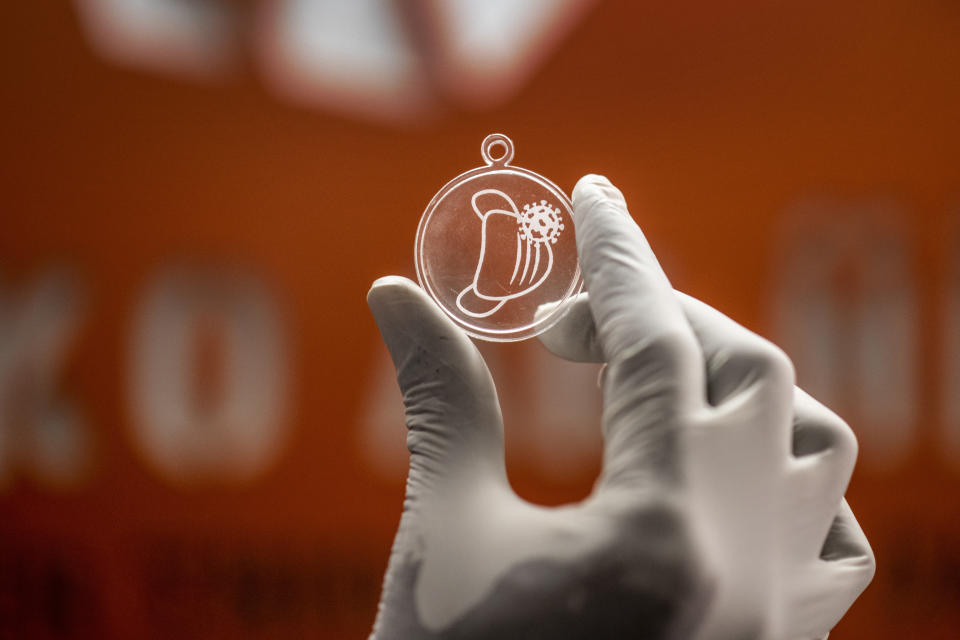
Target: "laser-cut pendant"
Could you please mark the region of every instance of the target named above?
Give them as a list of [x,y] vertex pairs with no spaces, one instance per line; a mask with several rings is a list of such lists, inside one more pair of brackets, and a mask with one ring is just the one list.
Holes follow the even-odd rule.
[[415,262],[420,285],[451,319],[473,337],[493,341],[514,341],[528,339],[548,329],[562,317],[573,297],[583,288],[577,259],[571,201],[553,182],[534,172],[510,165],[515,151],[509,137],[496,133],[485,137],[480,152],[486,165],[467,171],[447,183],[431,200],[420,221],[416,237]]

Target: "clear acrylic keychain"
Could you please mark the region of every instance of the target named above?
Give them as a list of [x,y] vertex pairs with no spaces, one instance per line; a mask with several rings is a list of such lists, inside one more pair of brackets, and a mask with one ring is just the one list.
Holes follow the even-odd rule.
[[420,285],[449,317],[473,337],[491,341],[519,341],[538,335],[560,320],[575,295],[583,288],[577,257],[571,201],[553,182],[534,172],[510,165],[515,152],[510,138],[495,132],[484,139],[480,151],[486,165],[467,171],[447,183],[432,199],[419,222],[414,258]]

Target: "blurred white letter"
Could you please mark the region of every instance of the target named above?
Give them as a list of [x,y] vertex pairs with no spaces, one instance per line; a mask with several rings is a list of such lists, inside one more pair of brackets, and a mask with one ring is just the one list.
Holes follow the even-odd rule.
[[286,436],[287,362],[282,324],[273,299],[257,280],[232,272],[188,269],[166,271],[153,281],[135,315],[132,338],[130,396],[134,438],[143,454],[167,479],[176,482],[208,481],[244,481],[266,470],[277,457]]
[[165,72],[183,73],[196,76],[214,76],[223,72],[233,61],[237,53],[236,10],[222,0],[75,0],[82,24],[93,46],[105,57],[117,62]]
[[91,457],[90,435],[73,405],[58,390],[58,380],[67,354],[80,324],[82,307],[77,285],[69,274],[59,271],[46,271],[19,296],[0,288],[0,486],[8,485],[17,471],[25,471],[48,485],[65,486],[80,480],[89,468]]

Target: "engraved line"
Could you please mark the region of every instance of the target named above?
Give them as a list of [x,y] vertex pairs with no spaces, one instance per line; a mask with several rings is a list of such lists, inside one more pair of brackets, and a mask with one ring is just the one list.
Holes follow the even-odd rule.
[[533,282],[533,277],[534,279],[536,273],[539,266],[540,258],[540,243],[536,243],[536,249],[534,265],[530,275],[530,282]]
[[526,279],[528,271],[529,265],[531,248],[530,246],[531,244],[529,239],[527,239],[526,244],[525,258],[524,262],[524,266],[520,281],[522,283]]
[[511,277],[510,284],[513,284],[519,269],[520,261],[522,250],[520,235],[519,232],[516,236],[517,245],[515,265],[513,272]]

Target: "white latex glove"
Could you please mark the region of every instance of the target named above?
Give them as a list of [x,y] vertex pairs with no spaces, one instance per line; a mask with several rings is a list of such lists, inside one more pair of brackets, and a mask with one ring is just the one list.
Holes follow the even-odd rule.
[[871,549],[843,497],[857,451],[852,431],[837,417],[794,386],[791,362],[780,350],[704,304],[673,291],[618,190],[602,177],[586,176],[572,193],[578,249],[587,291],[561,323],[543,337],[544,345],[565,359],[607,362],[603,380],[604,469],[591,496],[580,504],[549,509],[525,503],[511,491],[504,469],[502,420],[492,379],[473,343],[410,281],[394,277],[377,280],[367,298],[396,367],[404,400],[411,456],[406,498],[372,637],[378,640],[397,638],[736,638],[807,639],[824,636],[873,577],[874,563]]

